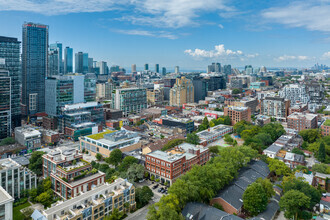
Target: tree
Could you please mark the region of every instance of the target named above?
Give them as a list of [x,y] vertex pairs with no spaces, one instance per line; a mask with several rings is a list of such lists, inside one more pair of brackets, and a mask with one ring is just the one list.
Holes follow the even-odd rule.
[[209,147],[209,150],[210,152],[213,156],[219,153],[219,149],[218,146],[213,146]]
[[257,143],[258,142],[264,146],[268,146],[267,147],[273,143],[271,135],[266,133],[261,133],[257,134],[255,137],[254,135],[253,141],[254,139]]
[[37,199],[38,193],[37,188],[32,188],[34,189],[31,189],[29,193],[31,201],[34,202],[36,202],[36,197]]
[[299,135],[304,139],[302,140],[309,142],[307,143],[312,143],[316,141],[317,139],[321,137],[321,135],[318,129],[306,129],[301,131],[300,130]]
[[119,172],[126,172],[127,170],[132,164],[137,163],[138,163],[138,159],[132,156],[126,156],[123,160],[119,167],[118,168]]
[[97,153],[96,156],[95,156],[98,161],[101,161],[103,157],[102,156],[100,153]]
[[326,156],[325,145],[323,141],[322,141],[319,146],[318,155],[317,157],[320,162],[324,162],[326,158]]
[[122,160],[122,153],[120,149],[113,149],[115,150],[111,151],[110,156],[109,158],[106,158],[106,162],[115,166],[117,166]]
[[225,116],[223,122],[225,125],[231,125],[231,118],[229,116]]
[[312,168],[312,170],[313,172],[317,172],[326,174],[330,174],[330,166],[326,164],[320,163],[322,164],[314,164]]
[[232,90],[232,94],[240,94],[241,92],[241,90],[236,88]]
[[34,151],[32,154],[30,159],[29,160],[29,169],[39,176],[41,176],[43,172],[42,173],[43,167],[42,169],[43,162],[42,155],[46,153],[45,152],[39,151]]
[[108,180],[112,177],[115,172],[115,169],[109,168],[106,170],[106,177],[105,175],[106,180]]
[[105,163],[101,164],[100,163],[98,170],[100,170],[102,172],[106,173],[109,168],[109,164]]
[[187,134],[187,137],[186,142],[191,144],[198,145],[200,141],[200,139],[198,135],[194,133],[191,133]]
[[103,219],[106,220],[118,220],[122,219],[122,218],[124,215],[124,213],[119,211],[117,208],[114,208],[111,215],[109,216],[107,216]]
[[290,168],[283,162],[277,159],[270,159],[269,157],[270,161],[270,162],[268,166],[271,172],[273,171],[275,172],[277,176],[280,176],[285,175],[283,176],[290,174],[291,172]]
[[49,206],[50,206],[50,205],[52,201],[52,190],[49,191],[45,192],[44,192],[40,194],[40,195],[36,197],[36,201],[44,205],[45,208]]
[[183,139],[174,139],[168,142],[168,143],[163,146],[161,150],[164,151],[165,151],[181,144],[186,140]]
[[209,124],[208,118],[205,116],[202,122],[202,124],[205,128],[206,126],[206,129],[210,127]]
[[211,126],[209,127],[214,127],[216,125],[214,121],[212,119],[209,124]]
[[127,179],[131,182],[136,182],[138,180],[143,179],[144,175],[144,170],[145,172],[144,166],[140,164],[135,163],[131,165],[130,166],[125,174]]
[[233,144],[234,143],[234,139],[228,134],[225,134],[224,137],[224,141],[228,144]]
[[296,220],[298,219],[298,213],[309,207],[310,199],[303,193],[297,190],[290,190],[284,194],[280,200],[279,204],[281,209],[284,211],[285,211],[285,217],[288,218],[293,218]]
[[7,138],[2,139],[0,143],[0,146],[6,145],[15,144],[15,139],[11,137],[7,137]]
[[275,190],[274,192],[273,186],[269,179],[265,179],[259,178],[256,181],[256,183],[260,183],[265,191],[267,196],[268,200],[273,196],[275,195]]
[[244,209],[248,211],[252,216],[258,215],[260,213],[266,210],[268,201],[267,193],[265,191],[261,183],[254,182],[246,188],[245,192],[243,194],[243,203]]
[[147,205],[154,195],[154,194],[151,189],[147,186],[143,186],[142,188],[137,188],[135,194],[135,200],[137,204],[137,208],[139,209]]
[[292,154],[293,153],[301,155],[304,155],[304,153],[301,149],[297,148],[295,148],[292,150]]

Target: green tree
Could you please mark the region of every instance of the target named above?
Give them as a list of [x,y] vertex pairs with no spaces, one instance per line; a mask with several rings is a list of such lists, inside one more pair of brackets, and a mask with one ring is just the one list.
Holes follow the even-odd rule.
[[174,139],[168,142],[168,143],[163,146],[161,150],[164,151],[165,151],[181,144],[186,140],[183,139]]
[[312,168],[312,170],[313,172],[317,172],[326,174],[330,174],[330,166],[326,164],[320,163],[322,164],[314,164]]
[[101,161],[103,157],[102,156],[100,153],[97,153],[96,156],[95,156],[98,161]]
[[212,119],[209,124],[211,126],[209,127],[214,127],[216,125],[214,121],[212,120],[214,119]]
[[280,200],[279,204],[281,209],[286,212],[285,213],[285,217],[291,219],[289,218],[293,218],[296,220],[298,220],[298,213],[301,212],[309,207],[310,199],[309,197],[308,197],[303,193],[297,190],[290,190],[284,194]]
[[42,204],[42,206],[43,204],[45,208],[50,206],[50,205],[52,201],[52,190],[46,192],[44,192],[40,194],[40,195],[36,197],[36,201]]
[[321,135],[318,129],[307,129],[300,131],[299,134],[303,139],[303,140],[309,142],[307,143],[312,143],[314,142],[321,137]]
[[138,180],[143,179],[144,175],[144,170],[145,172],[144,166],[140,164],[135,163],[131,165],[130,166],[126,172],[125,173],[125,177],[131,182],[136,182]]
[[231,118],[229,116],[225,116],[223,122],[223,124],[227,125],[231,125]]
[[232,90],[232,94],[240,94],[241,92],[241,90],[240,89],[236,89],[236,88]]
[[142,188],[137,188],[135,194],[135,200],[137,204],[137,208],[139,209],[147,205],[154,195],[154,194],[151,189],[147,186],[143,186]]
[[51,187],[52,184],[50,178],[51,177],[47,177],[47,178],[43,180],[42,185],[43,183],[43,190],[45,191],[47,191],[52,188]]
[[273,196],[275,195],[275,190],[274,192],[273,186],[269,179],[265,179],[259,178],[256,180],[256,183],[260,183],[265,191],[265,192],[267,196],[268,200]]
[[268,201],[267,193],[265,191],[261,183],[259,183],[255,182],[248,186],[243,194],[243,206],[245,210],[246,210],[253,216],[257,215],[262,212],[266,210]]
[[199,136],[195,133],[190,133],[186,135],[188,136],[187,137],[186,142],[191,144],[198,145],[200,141],[200,140]]
[[318,155],[317,157],[320,162],[324,162],[326,158],[326,156],[325,145],[323,141],[322,141],[319,146]]
[[106,158],[106,162],[115,166],[117,166],[122,160],[122,153],[120,149],[113,149],[115,150],[111,151],[109,158]]
[[105,163],[101,164],[100,163],[98,170],[100,170],[102,172],[106,173],[109,168],[110,170],[109,164]]
[[32,154],[30,159],[29,160],[29,169],[39,176],[41,176],[43,168],[42,169],[43,162],[42,155],[45,154],[44,152],[40,151],[34,151]]
[[106,178],[105,176],[106,180],[108,180],[112,177],[115,172],[115,169],[109,168],[106,170]]
[[228,144],[233,144],[234,143],[234,139],[229,135],[231,134],[225,134],[224,137],[224,141]]
[[121,220],[123,218],[124,214],[125,213],[121,212],[116,208],[114,208],[111,215],[109,216],[107,216],[103,219],[106,220]]
[[7,138],[2,139],[0,143],[0,146],[8,145],[13,144],[15,144],[15,139],[11,137],[7,137]]
[[206,129],[210,127],[209,124],[208,118],[205,116],[202,122],[202,124],[205,128],[206,126]]
[[132,156],[126,156],[123,160],[121,164],[120,164],[118,168],[119,172],[126,172],[127,170],[132,164],[137,163],[138,163],[138,159]]
[[210,149],[209,150],[212,155],[213,156],[214,156],[219,153],[219,149],[218,146],[212,146],[208,148]]
[[29,193],[31,201],[34,202],[36,202],[36,197],[37,199],[38,193],[37,188],[32,188],[34,189],[31,189]]
[[295,148],[292,150],[292,154],[293,153],[301,155],[304,155],[304,153],[301,149],[297,148]]
[[275,172],[277,176],[280,176],[285,175],[283,176],[290,174],[291,172],[290,168],[283,162],[277,159],[270,159],[269,165],[268,166],[271,172],[273,171]]

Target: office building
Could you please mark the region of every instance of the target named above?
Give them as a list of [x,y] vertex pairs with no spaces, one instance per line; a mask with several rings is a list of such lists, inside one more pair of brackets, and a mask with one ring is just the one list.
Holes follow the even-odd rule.
[[265,115],[277,118],[278,119],[283,119],[285,122],[285,118],[289,115],[290,101],[280,97],[276,96],[277,97],[265,97],[261,102],[261,109],[260,113],[263,115]]
[[22,99],[23,111],[24,115],[32,115],[36,113],[43,112],[45,111],[45,78],[48,74],[48,26],[46,25],[31,23],[23,23],[22,50]]
[[131,71],[132,73],[136,73],[137,72],[136,68],[136,64],[132,64]]
[[[27,168],[22,166],[12,159],[10,158],[6,158],[4,159],[0,159],[0,186],[12,197],[16,199],[21,197],[21,195],[24,190],[28,190],[37,187],[37,178],[36,174],[31,171]],[[0,200],[1,204],[2,200]]]
[[208,88],[208,84],[207,80],[202,79],[204,78],[198,77],[194,77],[192,80],[193,85],[194,89],[194,102],[198,103],[201,100],[205,100],[206,95],[207,97]]
[[228,76],[231,75],[231,65],[224,65],[223,70],[223,72],[226,78],[226,81],[228,81]]
[[79,74],[75,74],[73,75],[66,75],[67,78],[73,80],[73,103],[80,103],[85,102],[85,75]]
[[59,74],[63,74],[64,72],[63,56],[62,43],[61,43],[55,42],[57,43],[51,44],[49,46],[50,51],[54,51],[57,50],[58,52],[58,60]]
[[15,141],[22,146],[26,147],[27,148],[27,152],[30,153],[33,151],[41,148],[41,133],[37,130],[32,127],[27,126],[17,127],[15,129]]
[[[68,219],[82,220],[83,219],[94,220],[103,219],[107,216],[111,215],[114,209],[117,209],[121,212],[125,210],[125,212],[135,209],[136,205],[135,198],[135,188],[133,184],[121,178],[117,178],[113,183],[106,183],[74,198],[58,203],[47,209],[42,211],[36,210],[34,212],[31,216],[33,220],[45,220]],[[125,204],[129,204],[129,206],[125,208]]]
[[84,75],[86,73],[88,73],[89,67],[89,62],[88,53],[83,53],[83,71]]
[[11,125],[12,129],[21,126],[21,108],[20,103],[21,99],[20,78],[20,43],[16,38],[4,37],[0,36],[0,63],[1,67],[0,68],[9,71],[9,75],[11,79],[11,101],[10,99],[11,105]]
[[156,123],[170,127],[180,128],[183,132],[188,133],[190,133],[194,131],[194,121],[189,118],[177,118],[166,115],[165,116],[161,116],[159,119],[155,119],[154,122]]
[[96,66],[99,68],[99,74],[104,75],[108,74],[108,69],[107,62],[103,61],[99,61],[101,62],[97,62]]
[[225,76],[221,76],[220,75],[216,76],[208,76],[203,79],[207,82],[208,90],[209,91],[213,91],[221,89],[225,89],[226,87],[226,81],[224,77]]
[[56,194],[64,199],[74,198],[81,194],[85,193],[89,191],[94,187],[96,187],[105,183],[105,173],[92,169],[92,165],[88,162],[83,159],[83,155],[79,153],[77,149],[69,147],[59,147],[46,154],[42,155],[43,161],[43,178],[50,177],[52,184],[52,189]]
[[309,129],[314,129],[318,128],[318,116],[315,114],[301,113],[295,112],[287,117],[287,126],[288,128],[297,130],[298,132],[302,130]]
[[179,66],[175,66],[175,73],[178,74],[180,73]]
[[97,83],[96,86],[96,99],[97,101],[104,100],[111,100],[112,98],[112,93],[113,91],[116,87],[112,80],[108,80],[108,82],[102,83]]
[[254,114],[256,112],[258,104],[259,104],[257,99],[255,98],[244,97],[244,98],[240,100],[230,99],[225,100],[225,105],[233,106],[238,107],[249,107],[251,110],[251,114]]
[[94,73],[93,62],[94,64],[93,58],[89,57],[88,58],[88,73]]
[[0,185],[0,219],[3,220],[13,220],[13,208],[14,198],[7,193],[6,190],[4,190]]
[[305,85],[291,84],[289,85],[287,85],[279,91],[279,96],[283,98],[288,99],[291,101],[291,105],[296,105],[294,104],[300,103],[307,104],[309,101],[309,97],[307,93]]
[[74,102],[74,81],[68,77],[64,76],[59,76],[55,77],[47,77],[46,82],[46,93],[47,95],[45,99],[46,106],[45,107],[46,113],[50,116],[57,116],[59,115],[61,111],[61,107],[67,104],[73,104]]
[[140,140],[141,138],[138,133],[126,130],[115,131],[107,130],[107,131],[92,135],[80,137],[80,150],[86,149],[90,153],[95,156],[99,152],[104,158],[109,157],[110,153],[115,149],[119,149],[123,152],[127,152],[142,148]]
[[59,52],[56,48],[56,50],[50,50],[48,56],[48,76],[46,77],[50,77],[55,76],[60,74],[59,57]]
[[251,109],[248,107],[225,107],[224,110],[224,114],[225,116],[229,116],[231,119],[231,124],[234,125],[238,122],[244,120],[248,122],[251,122]]
[[246,65],[245,68],[245,73],[246,75],[250,75],[253,74],[253,69],[252,65]]
[[83,73],[83,57],[84,53],[83,52],[79,52],[75,54],[75,72],[78,73]]
[[[12,132],[11,108],[11,78],[9,75],[9,71],[2,69],[1,68],[3,66],[0,62],[0,140],[7,137],[10,137]],[[4,59],[0,58],[1,59],[4,61]]]
[[164,104],[164,88],[160,88],[156,89],[151,89],[147,90],[147,101],[149,105],[160,105]]
[[149,70],[149,64],[144,64],[144,70],[147,71]]
[[186,143],[183,143],[171,149],[166,152],[158,150],[152,152],[145,155],[145,167],[147,172],[156,179],[159,179],[161,183],[166,183],[170,185],[175,182],[175,180],[188,171],[195,165],[204,165],[209,159],[209,150],[210,149]]
[[162,74],[163,76],[166,75],[167,72],[165,67],[162,67]]
[[112,101],[112,107],[113,109],[117,109],[123,111],[123,116],[125,117],[129,115],[130,114],[136,114],[140,113],[143,109],[147,108],[147,94],[146,89],[138,88],[120,88],[122,89],[117,89],[113,90]]
[[266,86],[272,86],[273,84],[273,77],[271,76],[262,76],[261,78],[260,76],[260,81],[265,83]]
[[155,64],[155,72],[158,73],[159,73],[159,64]]
[[84,98],[85,102],[92,102],[96,100],[96,83],[97,79],[95,74],[93,73],[88,73],[85,75],[84,84]]
[[191,80],[186,78],[187,77],[176,78],[176,82],[170,91],[170,105],[173,106],[177,106],[181,107],[182,105],[186,103],[190,103],[194,102],[194,88],[193,84]]
[[64,72],[65,74],[70,73],[74,72],[73,71],[73,49],[69,47],[66,47],[64,53]]

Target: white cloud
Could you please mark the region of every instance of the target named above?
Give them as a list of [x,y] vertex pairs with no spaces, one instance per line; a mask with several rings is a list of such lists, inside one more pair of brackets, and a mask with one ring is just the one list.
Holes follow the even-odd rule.
[[300,55],[299,56],[289,55],[282,55],[284,56],[280,56],[274,59],[276,61],[280,62],[293,60],[300,61],[304,61],[309,59],[309,57],[308,56],[304,56]]
[[217,26],[221,29],[223,29],[225,27],[221,24],[220,24]]
[[214,46],[214,50],[207,50],[199,49],[197,48],[193,50],[189,49],[185,50],[184,53],[189,55],[193,57],[200,58],[217,58],[215,57],[229,58],[240,57],[253,58],[259,55],[257,54],[249,54],[245,55],[241,50],[234,51],[229,49],[225,49],[224,45],[222,44]]
[[157,31],[139,30],[126,30],[116,29],[112,29],[111,31],[123,34],[130,35],[147,36],[152,37],[163,38],[172,39],[176,39],[179,38],[175,35],[169,32],[163,31]]
[[272,22],[280,23],[286,25],[290,27],[301,27],[313,31],[317,31],[330,32],[330,0],[306,0],[304,1],[295,1],[285,6],[281,7],[275,7],[267,9],[262,12],[262,16]]
[[325,52],[322,56],[322,58],[326,59],[330,59],[330,52]]

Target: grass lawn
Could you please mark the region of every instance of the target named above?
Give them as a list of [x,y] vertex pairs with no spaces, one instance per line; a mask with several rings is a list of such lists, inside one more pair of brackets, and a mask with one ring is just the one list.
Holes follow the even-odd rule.
[[20,210],[30,206],[32,205],[28,202],[25,203],[20,205],[13,208],[13,219],[18,220],[24,220],[24,216],[20,211]]

